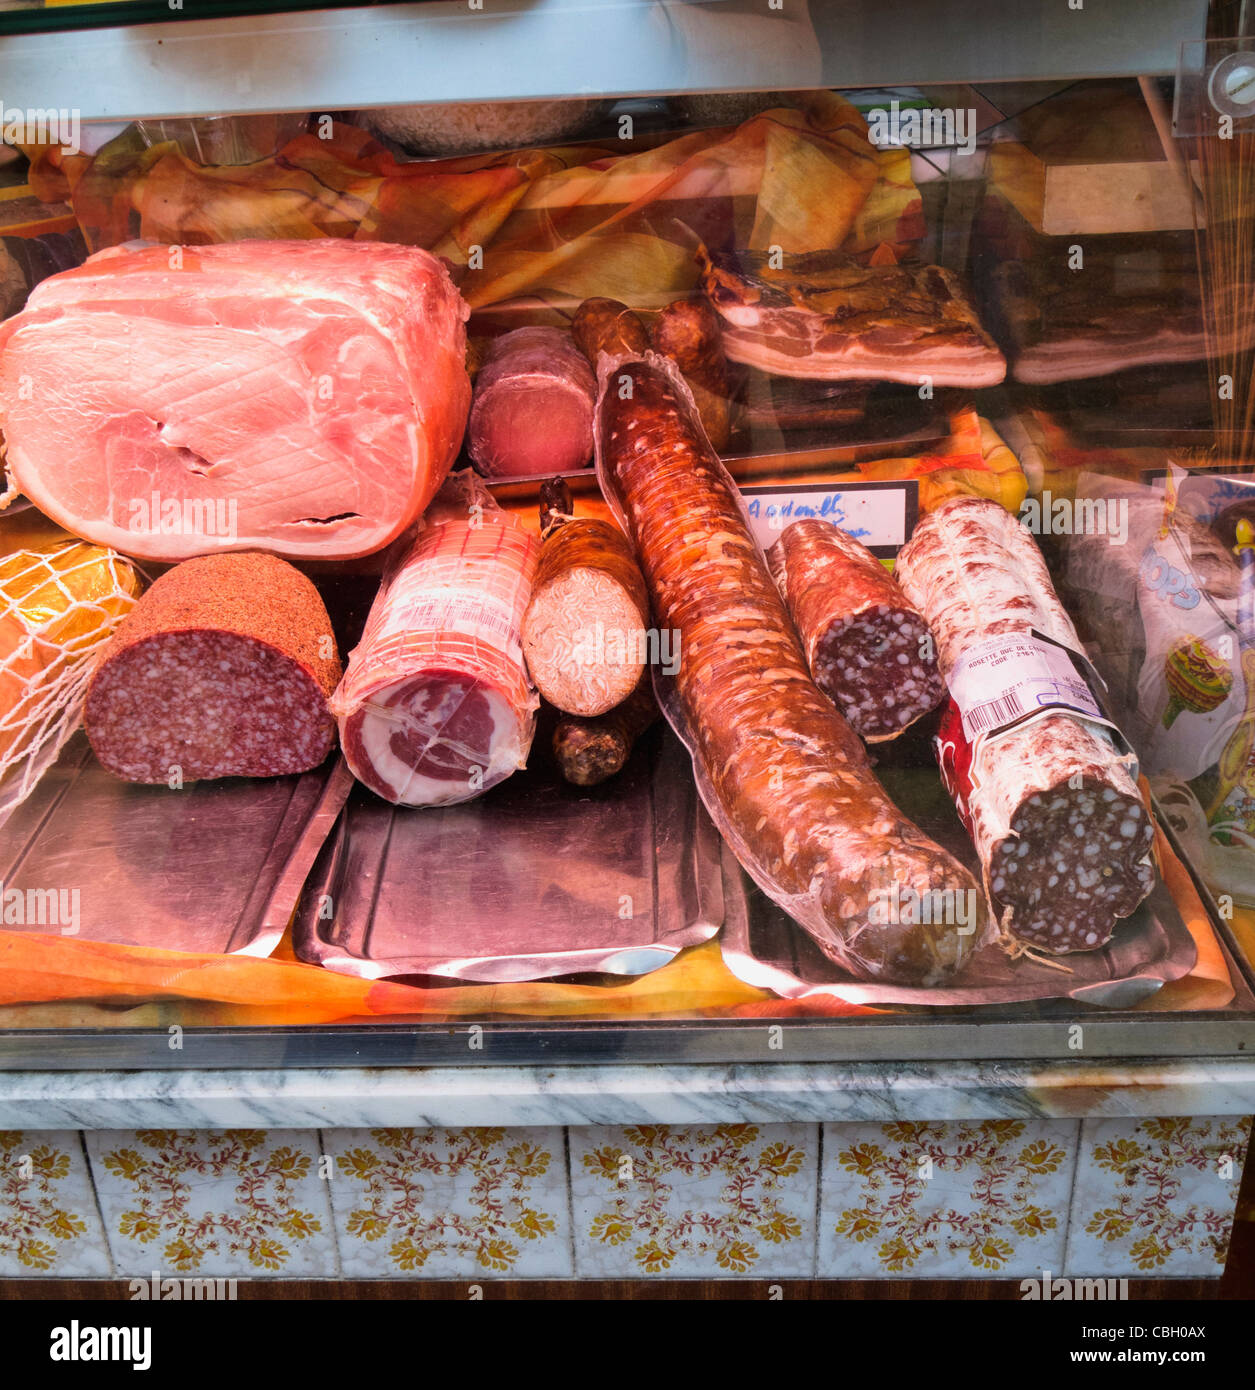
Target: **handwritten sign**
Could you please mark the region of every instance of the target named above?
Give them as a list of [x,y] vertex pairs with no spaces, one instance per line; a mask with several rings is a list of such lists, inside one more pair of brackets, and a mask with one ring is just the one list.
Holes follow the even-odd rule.
[[916,480],[854,482],[839,485],[809,484],[740,487],[756,541],[766,550],[773,544],[783,529],[796,520],[816,518],[842,528],[882,558],[893,557],[909,537],[918,515],[918,484]]

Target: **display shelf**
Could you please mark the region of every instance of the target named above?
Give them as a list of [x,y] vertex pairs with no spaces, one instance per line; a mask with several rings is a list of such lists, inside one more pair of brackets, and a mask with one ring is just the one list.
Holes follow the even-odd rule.
[[[923,0],[887,0],[864,14],[844,3],[812,3],[808,25],[805,5],[791,6],[774,19],[764,5],[732,0],[679,4],[672,0],[485,0],[482,10],[441,0],[431,3],[173,20],[108,27],[66,28],[56,9],[0,15],[0,90],[7,108],[75,107],[84,121],[292,110],[336,110],[424,101],[515,99],[796,88],[809,86],[860,87],[937,82],[1031,80],[1172,73],[1181,41],[1203,37],[1207,0],[1128,0],[1074,9],[1065,4],[1026,3],[1012,25],[1000,0],[971,0],[958,11]],[[6,26],[34,24],[33,14],[44,19],[46,30],[6,34]]]

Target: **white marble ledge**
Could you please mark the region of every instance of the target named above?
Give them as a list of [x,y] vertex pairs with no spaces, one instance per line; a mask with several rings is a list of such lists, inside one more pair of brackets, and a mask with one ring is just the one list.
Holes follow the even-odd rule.
[[0,1072],[0,1129],[227,1128],[350,1128],[430,1126],[823,1121],[1229,1115],[1255,1112],[1255,1058],[1190,1059],[1136,1062],[980,1062],[738,1065],[624,1065],[556,1067],[328,1068],[99,1072]]

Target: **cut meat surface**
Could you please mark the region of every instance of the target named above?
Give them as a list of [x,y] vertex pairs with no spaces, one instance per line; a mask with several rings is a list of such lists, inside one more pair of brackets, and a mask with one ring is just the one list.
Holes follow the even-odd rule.
[[37,286],[23,311],[0,326],[0,400],[10,473],[26,496],[69,530],[130,555],[164,562],[220,551],[261,549],[289,557],[346,558],[378,551],[414,522],[447,474],[462,440],[471,393],[464,364],[466,307],[439,261],[416,247],[329,240],[107,250]]
[[704,292],[723,320],[723,348],[730,360],[786,377],[829,380],[868,379],[919,384],[924,377],[936,386],[984,387],[1004,380],[1006,362],[970,307],[955,277],[941,267],[865,266],[835,251],[782,256],[779,268],[761,251],[714,256],[703,249],[698,256]]
[[768,553],[769,567],[801,638],[813,678],[862,737],[871,743],[895,738],[939,703],[944,694],[928,624],[877,558],[855,538],[839,528],[819,519],[803,519],[786,527]]
[[356,778],[390,803],[414,806],[448,805],[474,798],[524,765],[532,740],[538,699],[528,680],[521,647],[522,622],[539,558],[540,540],[467,480],[459,476],[447,483],[426,517],[417,540],[384,582],[333,702],[346,759]]
[[229,776],[266,777],[306,771],[322,762],[335,742],[335,725],[326,704],[341,673],[330,622],[320,596],[306,577],[276,557],[256,553],[196,558],[160,577],[119,627],[88,687],[83,724],[101,765],[128,781],[176,786],[181,782]]

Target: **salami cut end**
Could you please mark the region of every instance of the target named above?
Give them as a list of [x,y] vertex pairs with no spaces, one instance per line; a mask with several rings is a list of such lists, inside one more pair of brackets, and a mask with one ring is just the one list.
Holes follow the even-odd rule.
[[891,603],[881,603],[829,627],[818,642],[812,660],[813,675],[820,688],[837,704],[860,736],[871,743],[892,738],[938,705],[945,691],[933,658],[922,655],[931,651],[931,637],[926,623],[919,616]]
[[1022,941],[1053,954],[1101,948],[1111,938],[1116,920],[1130,914],[1153,887],[1154,869],[1149,855],[1154,829],[1141,801],[1095,779],[1085,779],[1079,788],[1059,787],[1034,794],[1022,803],[1011,820],[1011,834],[994,848],[988,881],[996,909],[1011,908],[1009,926]]
[[305,771],[321,763],[333,746],[336,728],[327,703],[341,672],[330,623],[322,600],[309,580],[283,561],[263,554],[247,553],[200,558],[186,562],[162,576],[142,598],[110,642],[88,688],[84,713],[85,730],[101,764],[131,782],[176,785],[183,781],[231,776],[267,777]]
[[645,659],[642,618],[638,606],[620,584],[603,569],[577,568],[566,571],[546,587],[543,602],[535,602],[529,608],[522,638],[528,666],[542,695],[559,709],[587,717],[603,714],[625,699],[639,682]]
[[92,747],[103,766],[118,776],[136,783],[168,784],[176,774],[185,781],[233,776],[264,777],[303,772],[320,764],[333,747],[336,726],[327,709],[327,694],[284,654],[248,636],[228,631],[155,635],[134,644],[107,665],[93,684],[85,719]]

